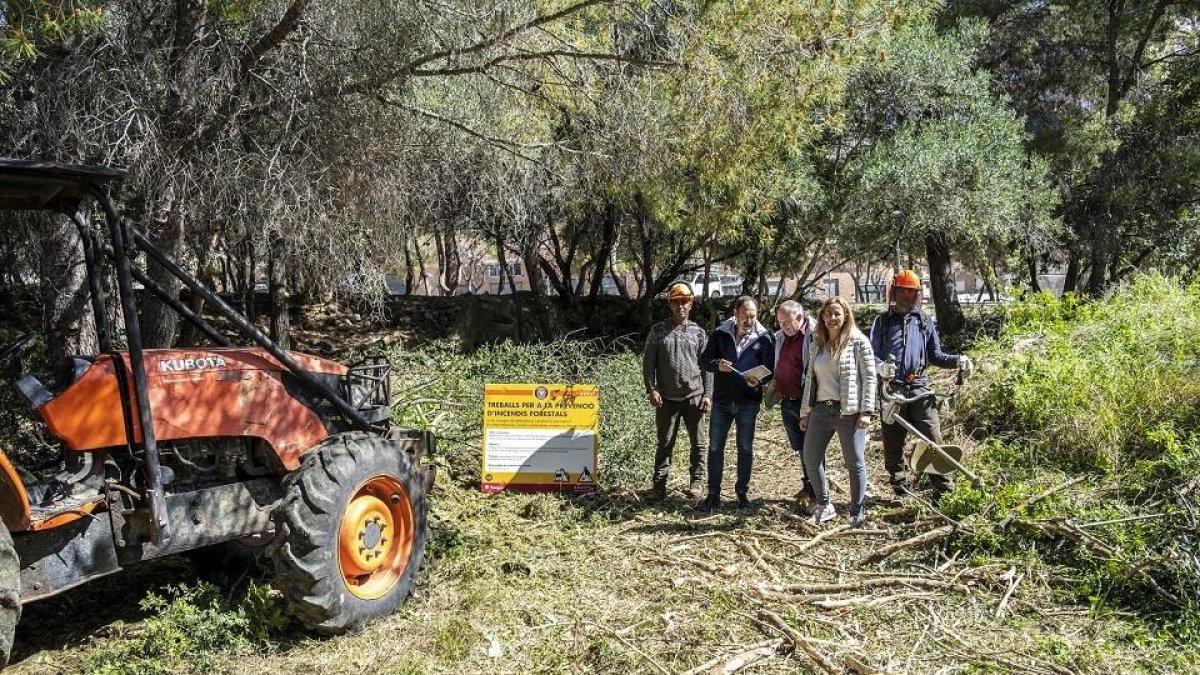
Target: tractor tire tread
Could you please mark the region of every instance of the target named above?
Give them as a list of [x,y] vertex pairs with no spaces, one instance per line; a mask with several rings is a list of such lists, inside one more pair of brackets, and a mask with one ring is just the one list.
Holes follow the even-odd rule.
[[[428,507],[420,470],[396,442],[372,434],[353,432],[331,437],[308,453],[298,469],[284,481],[286,495],[273,513],[277,536],[272,552],[276,570],[276,585],[285,597],[290,613],[314,631],[328,635],[342,634],[356,629],[368,620],[393,612],[411,593],[417,572],[422,568]],[[386,595],[376,600],[364,600],[350,593],[340,573],[337,544],[341,515],[353,492],[364,480],[382,473],[390,475],[404,484],[412,501],[414,520],[413,548],[403,575]]]
[[21,615],[20,588],[20,563],[11,534],[3,522],[0,522],[0,669],[7,665],[10,657],[16,627]]

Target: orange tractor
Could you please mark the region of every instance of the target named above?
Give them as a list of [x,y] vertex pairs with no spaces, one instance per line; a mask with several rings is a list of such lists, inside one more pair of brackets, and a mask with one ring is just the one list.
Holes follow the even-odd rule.
[[[61,471],[40,479],[18,471],[5,453],[0,453],[0,663],[7,663],[21,606],[154,557],[215,547],[242,549],[265,541],[275,568],[275,581],[294,616],[319,633],[338,634],[393,611],[410,594],[423,557],[429,492],[434,479],[432,434],[390,427],[390,367],[380,362],[348,367],[329,360],[284,350],[119,215],[111,196],[125,173],[113,168],[0,159],[0,210],[29,209],[53,211],[73,218],[81,238],[99,341],[99,354],[67,358],[56,381],[46,385],[25,369],[22,353],[30,334],[0,347],[0,367],[10,366],[17,392],[36,421],[61,449]],[[135,281],[216,343],[210,348],[172,350],[142,349]],[[133,264],[138,253],[162,266],[258,346],[241,349]],[[125,350],[115,349],[105,296],[107,269],[112,269],[125,330]],[[105,227],[95,227],[87,216],[98,204]]]

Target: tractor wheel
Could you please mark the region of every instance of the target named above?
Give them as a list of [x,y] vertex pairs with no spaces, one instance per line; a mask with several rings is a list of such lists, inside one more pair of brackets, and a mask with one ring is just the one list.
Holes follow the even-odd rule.
[[5,525],[0,521],[0,668],[7,665],[13,644],[15,629],[21,615],[20,592],[20,564],[11,535]]
[[422,561],[426,533],[427,505],[421,471],[401,444],[368,433],[351,433],[332,436],[305,456],[301,466],[285,479],[285,497],[272,513],[277,533],[272,553],[276,569],[276,585],[286,598],[291,613],[316,632],[332,635],[352,631],[370,619],[391,614],[409,596]]

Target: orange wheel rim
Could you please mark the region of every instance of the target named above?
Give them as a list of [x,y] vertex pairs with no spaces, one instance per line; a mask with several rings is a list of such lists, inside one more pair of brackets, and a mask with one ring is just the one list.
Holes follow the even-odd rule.
[[382,475],[368,479],[353,494],[342,517],[339,533],[339,564],[346,586],[355,596],[365,599],[376,599],[384,596],[399,582],[407,566],[413,544],[414,516],[408,492],[400,482],[389,476]]

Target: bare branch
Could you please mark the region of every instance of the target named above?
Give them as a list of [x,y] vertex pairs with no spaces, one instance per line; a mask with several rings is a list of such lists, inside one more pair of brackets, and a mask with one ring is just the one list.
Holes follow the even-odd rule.
[[358,94],[374,90],[408,76],[429,63],[452,57],[476,53],[506,42],[527,31],[558,20],[579,12],[591,6],[608,3],[613,0],[583,0],[551,14],[541,15],[507,30],[467,46],[448,49],[421,56],[395,69],[386,72],[378,76],[344,86],[319,90],[312,97],[317,98]]
[[499,64],[507,62],[555,58],[560,57],[602,61],[612,61],[661,68],[681,66],[678,62],[640,59],[612,53],[582,52],[571,50],[547,50],[543,51],[501,55],[483,63],[469,66],[435,69],[415,69],[410,74],[415,77],[444,76],[478,73],[483,73]]

